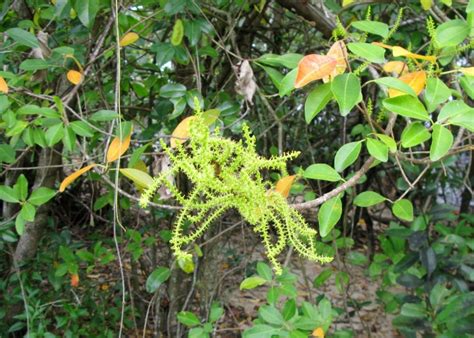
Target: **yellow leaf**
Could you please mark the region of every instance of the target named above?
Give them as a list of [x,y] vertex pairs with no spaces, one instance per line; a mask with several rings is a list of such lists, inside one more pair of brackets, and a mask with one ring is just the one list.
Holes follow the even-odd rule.
[[186,140],[189,136],[189,130],[190,122],[197,117],[193,116],[190,116],[182,120],[175,129],[172,134],[170,140],[170,144],[171,148],[175,148],[177,145],[182,143],[186,141]]
[[410,52],[406,49],[402,47],[398,46],[392,46],[377,42],[373,42],[372,44],[388,49],[391,49],[394,57],[402,56],[414,59],[419,59],[428,61],[432,63],[436,62],[436,57],[434,56],[427,56],[414,53]]
[[401,61],[389,61],[391,62],[387,62],[383,67],[383,70],[388,73],[395,73],[401,75],[405,74],[409,71],[408,70],[407,64]]
[[69,70],[67,74],[67,78],[72,84],[77,85],[81,83],[83,79],[83,76],[81,72],[74,70]]
[[296,177],[297,176],[293,175],[291,176],[287,176],[280,179],[276,184],[275,191],[279,192],[283,197],[287,198],[289,194],[290,190],[291,187]]
[[469,67],[465,68],[460,68],[459,71],[460,71],[465,75],[470,76],[474,76],[474,67]]
[[131,134],[121,141],[119,137],[115,137],[111,143],[107,152],[107,162],[112,162],[116,160],[125,153],[128,149],[130,145],[131,138]]
[[312,335],[313,337],[324,338],[325,334],[324,335],[324,330],[320,327],[316,328],[312,333]]
[[333,71],[328,77],[324,77],[322,81],[327,82],[332,78],[340,74],[344,73],[347,68],[347,49],[345,44],[343,40],[339,40],[334,43],[328,51],[327,56],[334,58],[336,61],[336,65]]
[[422,8],[426,11],[427,11],[431,8],[433,4],[433,0],[420,0],[420,2],[422,6]]
[[[426,72],[424,71],[418,71],[416,72],[408,73],[400,77],[399,79],[404,82],[408,85],[414,90],[417,95],[419,95],[424,88],[426,83]],[[389,97],[393,97],[406,94],[406,93],[393,89],[390,88],[388,92],[389,96]]]
[[342,7],[344,7],[348,6],[354,2],[356,0],[343,0],[342,3]]
[[7,94],[9,90],[8,86],[6,82],[2,76],[0,76],[0,92],[6,94]]
[[138,34],[133,32],[129,32],[122,37],[119,43],[120,46],[123,47],[127,46],[134,43],[139,39],[139,35]]
[[138,169],[128,168],[124,168],[119,171],[125,176],[131,180],[140,188],[148,188],[153,182],[153,178],[145,172],[142,171]]
[[331,74],[336,67],[337,63],[336,59],[332,57],[324,55],[311,54],[303,57],[300,61],[298,65],[297,72],[297,76],[295,82],[295,88],[300,88],[313,81],[321,79]]
[[96,166],[96,164],[91,164],[78,170],[65,178],[61,183],[59,190],[59,192],[63,192],[66,188],[80,176],[91,169],[92,168]]

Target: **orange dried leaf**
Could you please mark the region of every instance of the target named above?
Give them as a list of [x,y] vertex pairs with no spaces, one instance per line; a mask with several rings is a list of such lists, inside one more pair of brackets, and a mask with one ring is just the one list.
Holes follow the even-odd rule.
[[121,140],[120,141],[120,137],[115,137],[111,143],[107,152],[107,163],[112,162],[116,160],[122,156],[128,149],[130,145],[131,138],[131,134]]
[[474,76],[474,67],[468,67],[464,68],[460,68],[459,71],[461,71],[464,75],[473,76]]
[[189,136],[189,131],[190,123],[194,118],[195,120],[195,116],[191,116],[182,120],[174,130],[171,136],[170,143],[171,148],[175,148],[177,145],[182,143],[186,141],[186,140]]
[[139,35],[138,34],[133,32],[129,32],[122,37],[119,43],[120,46],[123,47],[132,44],[138,40],[139,39]]
[[73,274],[71,275],[71,279],[70,283],[72,287],[78,287],[79,285],[79,278],[78,274]]
[[296,177],[296,175],[291,175],[293,176],[287,176],[280,179],[276,184],[275,191],[279,192],[283,197],[287,198],[289,194],[290,190],[291,187]]
[[337,63],[336,59],[332,57],[323,55],[310,54],[302,58],[298,64],[297,75],[295,83],[295,88],[300,88],[313,81],[321,79],[331,74],[336,67]]
[[405,74],[409,71],[408,70],[407,64],[401,61],[389,61],[391,62],[387,62],[383,67],[383,70],[388,73]]
[[[414,90],[418,96],[425,87],[426,81],[426,72],[424,71],[418,71],[416,72],[408,73],[400,77],[399,79],[406,83],[409,86]],[[406,93],[393,89],[390,88],[388,92],[389,96],[389,97],[393,97],[406,94]]]
[[336,60],[336,66],[330,76],[334,77],[340,74],[344,73],[347,68],[347,49],[345,44],[343,40],[339,40],[334,43],[329,50],[326,56],[330,56]]
[[377,42],[372,42],[373,46],[374,45],[388,49],[392,49],[393,47],[389,45],[383,43]]
[[317,328],[312,332],[312,336],[315,337],[320,338],[324,338],[325,334],[324,335],[324,330],[320,327]]
[[77,85],[81,83],[83,79],[83,75],[81,72],[74,70],[69,70],[67,74],[67,78],[72,84]]
[[59,192],[63,192],[66,188],[80,176],[91,169],[92,168],[96,166],[96,164],[95,163],[84,167],[68,176],[62,181],[59,190]]
[[0,92],[6,94],[8,93],[9,89],[7,84],[5,80],[1,75],[0,77]]

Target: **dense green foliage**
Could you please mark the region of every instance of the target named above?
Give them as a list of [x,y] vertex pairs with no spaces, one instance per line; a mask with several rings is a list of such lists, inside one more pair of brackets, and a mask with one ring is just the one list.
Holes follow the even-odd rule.
[[[468,337],[474,333],[474,239],[472,203],[474,107],[474,0],[355,1],[221,0],[98,1],[94,0],[5,0],[0,7],[0,132],[0,272],[0,336],[57,337],[94,336],[243,337],[343,337],[381,335]],[[364,325],[363,312],[374,305],[388,326]],[[368,282],[376,292],[366,288],[363,301],[352,296],[354,288]],[[256,307],[248,310],[248,297],[255,301]]]

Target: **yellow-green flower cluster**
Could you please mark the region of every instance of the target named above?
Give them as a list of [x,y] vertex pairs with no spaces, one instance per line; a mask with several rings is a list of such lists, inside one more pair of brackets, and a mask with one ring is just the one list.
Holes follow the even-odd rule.
[[[141,196],[140,205],[145,208],[156,192],[163,184],[169,189],[175,198],[183,207],[174,226],[171,242],[172,250],[178,259],[188,259],[192,256],[184,251],[184,247],[195,241],[228,209],[236,209],[246,221],[253,226],[253,230],[261,236],[267,255],[278,275],[282,272],[277,256],[284,250],[287,244],[292,245],[297,252],[309,259],[322,262],[330,262],[333,258],[319,255],[316,250],[316,230],[309,227],[301,215],[287,204],[286,199],[279,193],[272,189],[272,183],[262,178],[262,171],[278,171],[287,176],[286,162],[298,156],[299,152],[293,152],[269,159],[259,156],[255,149],[255,137],[251,135],[248,126],[243,126],[243,139],[238,142],[219,136],[219,131],[211,133],[199,111],[190,122],[189,143],[180,144],[174,149],[169,148],[162,140],[162,146],[172,163],[172,168],[156,177],[151,185]],[[176,175],[182,172],[192,183],[192,191],[185,196],[166,179],[171,174]]]

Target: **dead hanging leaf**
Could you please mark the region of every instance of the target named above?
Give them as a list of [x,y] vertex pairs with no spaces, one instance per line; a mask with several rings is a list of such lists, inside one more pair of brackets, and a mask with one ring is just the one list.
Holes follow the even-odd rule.
[[[401,80],[413,89],[418,96],[425,87],[426,81],[426,72],[424,71],[418,71],[416,72],[408,73],[404,75],[399,78]],[[390,88],[388,92],[389,96],[389,97],[393,97],[402,95],[406,94],[406,93],[393,89]]]
[[81,83],[83,79],[83,75],[81,72],[74,70],[69,70],[67,74],[67,78],[72,84],[77,85]]
[[94,163],[92,164],[91,164],[78,170],[65,178],[61,183],[59,190],[59,192],[62,192],[72,183],[80,176],[91,169],[92,168],[96,166],[96,164]]
[[387,62],[383,67],[383,70],[388,73],[395,73],[398,75],[403,75],[407,73],[408,71],[408,69],[407,64],[401,61],[389,61],[391,62]]
[[324,330],[320,327],[316,328],[312,333],[312,337],[323,338],[325,337]]
[[280,179],[276,184],[275,191],[279,192],[283,197],[287,198],[289,194],[292,185],[296,177],[296,175],[290,175],[292,176],[287,176]]
[[112,162],[116,160],[122,156],[128,149],[130,145],[131,138],[131,134],[121,140],[120,137],[115,137],[111,143],[107,152],[107,163]]
[[465,75],[470,76],[474,76],[474,67],[468,67],[464,68],[460,68],[459,71],[460,71]]
[[7,84],[5,80],[1,75],[0,77],[0,92],[6,94],[8,93],[9,89]]
[[71,277],[70,285],[73,287],[78,287],[79,285],[79,278],[78,274],[72,274]]
[[190,121],[191,122],[194,118],[195,120],[195,116],[191,116],[182,120],[174,130],[171,136],[170,140],[170,144],[171,148],[175,148],[178,144],[184,143],[189,136]]
[[332,72],[329,76],[323,78],[323,81],[326,82],[330,81],[331,79],[340,74],[344,73],[347,68],[347,49],[345,44],[343,40],[339,40],[334,43],[331,47],[326,55],[335,59],[337,64]]
[[251,105],[253,105],[252,100],[255,93],[257,87],[254,78],[254,74],[252,69],[248,60],[244,60],[238,64],[236,68],[237,74],[237,79],[235,85],[235,89],[238,94],[243,95],[246,101]]
[[123,47],[127,46],[134,43],[139,39],[139,35],[138,34],[133,32],[129,32],[122,37],[119,43],[120,46]]
[[400,56],[414,59],[418,59],[428,61],[432,63],[435,63],[437,58],[434,56],[427,56],[414,53],[413,53],[402,47],[398,46],[392,46],[382,43],[376,42],[372,42],[373,45],[379,46],[388,49],[392,50],[392,53],[394,57],[396,57]]
[[295,83],[295,88],[300,88],[313,81],[318,80],[330,75],[336,67],[337,63],[336,59],[332,57],[324,55],[310,54],[302,58],[298,64],[297,75]]

